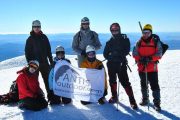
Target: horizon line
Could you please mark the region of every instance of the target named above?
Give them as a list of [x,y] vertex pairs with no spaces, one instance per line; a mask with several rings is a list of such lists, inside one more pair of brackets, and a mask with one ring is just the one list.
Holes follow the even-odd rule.
[[[28,33],[0,33],[0,35],[26,35],[30,33]],[[52,33],[46,33],[42,32],[45,34],[53,34],[51,35],[55,34],[53,35],[60,34],[74,34],[77,32],[66,32]],[[152,32],[155,33],[180,33],[180,31],[173,31],[171,32]],[[99,34],[112,34],[109,32],[96,32]],[[141,33],[141,31],[139,32],[121,32],[124,33]]]

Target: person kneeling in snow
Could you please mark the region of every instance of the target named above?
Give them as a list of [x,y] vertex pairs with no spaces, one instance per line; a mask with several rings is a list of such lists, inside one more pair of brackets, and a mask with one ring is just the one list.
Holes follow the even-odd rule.
[[[101,70],[103,68],[104,68],[103,64],[100,60],[96,59],[96,56],[95,47],[91,45],[88,45],[86,48],[86,54],[87,58],[82,62],[80,67],[83,68],[89,68]],[[99,104],[104,104],[104,100],[106,95],[107,95],[107,81],[105,76],[105,88],[103,97],[98,100]],[[81,101],[82,104],[87,105],[85,104],[90,104],[90,102],[85,101]]]
[[39,62],[35,60],[32,60],[28,63],[28,67],[26,67],[16,73],[20,74],[19,75],[16,81],[18,86],[19,100],[18,104],[20,108],[23,108],[31,110],[36,111],[46,108],[48,104],[46,100],[45,99],[44,94],[39,85],[38,79],[38,75],[37,71],[39,67]]
[[57,61],[59,61],[64,60],[70,63],[70,60],[66,59],[65,56],[65,51],[63,47],[61,46],[57,46],[56,49],[56,57],[54,59],[54,65],[49,74],[49,80],[48,78],[50,93],[49,91],[48,98],[48,102],[50,102],[50,104],[61,104],[59,103],[67,104],[71,102],[71,99],[69,98],[58,96],[54,94],[53,89],[53,85],[54,71],[54,67]]

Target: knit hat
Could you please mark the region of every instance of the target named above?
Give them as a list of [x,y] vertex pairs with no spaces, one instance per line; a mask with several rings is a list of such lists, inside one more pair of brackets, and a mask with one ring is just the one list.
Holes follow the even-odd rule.
[[81,19],[81,24],[84,23],[90,23],[89,18],[85,17]]
[[32,22],[32,27],[41,27],[41,24],[39,20],[36,20]]
[[31,66],[33,66],[37,68],[39,67],[39,62],[36,60],[32,60],[30,61],[29,61],[28,65]]

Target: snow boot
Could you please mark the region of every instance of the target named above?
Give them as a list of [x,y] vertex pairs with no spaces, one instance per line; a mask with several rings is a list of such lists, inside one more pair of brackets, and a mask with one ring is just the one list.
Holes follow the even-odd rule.
[[118,98],[113,96],[109,99],[109,103],[112,103],[113,104],[118,102]]
[[62,102],[63,104],[67,104],[71,103],[72,99],[71,101],[71,98],[62,97]]
[[142,98],[142,100],[139,104],[139,105],[144,106],[146,106],[147,105],[149,101],[148,102],[148,98]]
[[137,110],[138,108],[138,107],[135,100],[134,96],[130,97],[129,96],[130,105],[132,109]]
[[161,110],[160,103],[154,103],[154,109],[158,112],[162,111]]
[[154,105],[154,109],[159,112],[161,111],[160,102],[160,90],[158,89],[159,90],[154,90],[152,93],[154,99],[153,100]]
[[81,104],[86,105],[91,104],[91,102],[83,101],[81,101]]
[[102,105],[105,104],[105,99],[106,98],[102,97],[98,100],[98,103]]
[[60,104],[61,103],[60,98],[60,97],[54,94],[53,91],[51,91],[49,92],[47,98],[48,96],[48,101],[50,104],[51,105],[56,104]]
[[117,83],[114,83],[110,85],[111,89],[112,96],[109,100],[109,103],[113,103],[111,104],[118,102],[117,91]]

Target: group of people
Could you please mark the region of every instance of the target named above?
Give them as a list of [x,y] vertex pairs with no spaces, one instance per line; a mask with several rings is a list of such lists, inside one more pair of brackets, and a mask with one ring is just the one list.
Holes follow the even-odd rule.
[[[67,104],[72,102],[71,98],[69,98],[58,96],[53,93],[53,84],[54,67],[57,61],[61,60],[65,60],[71,64],[70,60],[65,58],[65,50],[63,46],[56,46],[56,55],[54,61],[52,56],[50,43],[47,37],[41,30],[41,24],[39,20],[35,20],[32,24],[32,30],[29,37],[26,42],[25,51],[25,56],[28,63],[28,66],[17,72],[19,75],[16,81],[17,83],[19,95],[19,107],[34,110],[39,110],[47,107],[48,103],[53,104],[61,104],[59,103]],[[138,66],[139,75],[141,80],[141,84],[142,100],[139,105],[146,106],[149,102],[148,84],[149,82],[152,90],[154,106],[158,112],[161,110],[160,103],[160,90],[158,82],[158,73],[157,62],[162,56],[162,48],[160,42],[155,40],[158,36],[153,34],[152,27],[149,23],[143,27],[142,36],[135,46],[132,53],[135,60]],[[138,107],[134,96],[132,87],[128,77],[127,68],[127,61],[126,57],[130,51],[130,41],[126,34],[122,34],[120,25],[118,23],[114,23],[110,26],[110,30],[112,37],[106,43],[103,53],[104,58],[107,60],[107,66],[109,79],[109,83],[111,90],[112,97],[107,101],[112,104],[118,102],[118,97],[117,82],[121,83],[126,92],[126,93],[129,98],[130,106],[134,109],[138,109]],[[96,32],[90,29],[90,22],[88,18],[84,17],[81,21],[81,25],[80,30],[74,35],[72,44],[72,48],[77,54],[78,67],[83,68],[101,69],[104,68],[102,61],[98,60],[96,57],[96,50],[101,49],[101,43]],[[44,82],[47,94],[48,101],[46,101],[43,91],[40,89],[38,80],[39,72],[41,72]],[[105,73],[105,86],[104,93],[103,97],[98,100],[99,104],[104,104],[107,93],[107,76]],[[85,105],[91,103],[88,101],[81,101],[81,103]],[[117,81],[117,75],[119,80]]]

